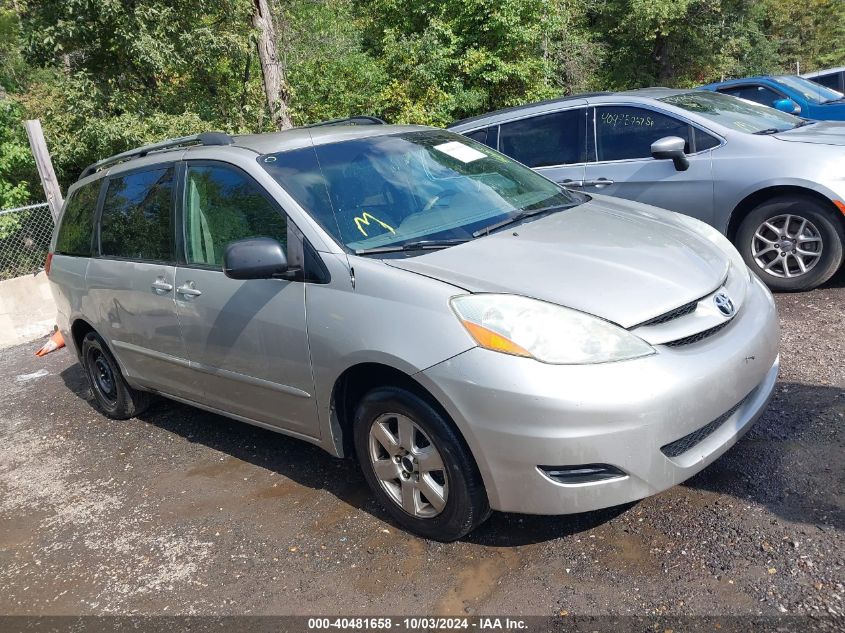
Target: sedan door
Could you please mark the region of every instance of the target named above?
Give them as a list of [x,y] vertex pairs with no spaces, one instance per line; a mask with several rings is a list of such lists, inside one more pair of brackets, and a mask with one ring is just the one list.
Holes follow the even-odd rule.
[[[708,223],[712,223],[714,191],[710,150],[720,144],[719,140],[687,122],[652,109],[625,105],[596,106],[594,113],[596,161],[587,164],[584,190],[637,201],[690,215]],[[651,155],[651,143],[668,136],[675,136],[686,140],[685,152],[690,165],[686,171],[678,171],[671,160],[656,160]]]
[[262,236],[277,239],[288,251],[289,262],[301,261],[300,250],[288,248],[289,234],[298,235],[286,215],[260,186],[243,171],[225,163],[206,161],[188,161],[185,168],[181,234],[184,242],[184,262],[176,268],[175,292],[177,312],[194,376],[193,387],[195,401],[247,419],[309,437],[319,437],[306,327],[304,282],[277,279],[231,280],[222,271],[223,255],[226,245],[234,240]]

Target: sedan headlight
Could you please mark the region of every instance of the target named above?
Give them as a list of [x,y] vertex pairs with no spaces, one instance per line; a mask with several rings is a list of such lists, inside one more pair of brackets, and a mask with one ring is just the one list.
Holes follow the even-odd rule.
[[655,350],[642,339],[611,323],[578,311],[553,304],[516,295],[498,294],[476,294],[454,297],[451,301],[452,309],[478,344],[486,349],[519,356],[530,357],[542,362],[553,364],[591,364],[631,359],[653,354]]

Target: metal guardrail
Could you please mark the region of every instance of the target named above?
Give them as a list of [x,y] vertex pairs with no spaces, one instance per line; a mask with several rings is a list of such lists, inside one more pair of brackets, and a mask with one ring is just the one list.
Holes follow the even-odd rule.
[[0,210],[0,280],[36,273],[43,268],[51,239],[54,225],[48,203],[38,203],[11,209]]

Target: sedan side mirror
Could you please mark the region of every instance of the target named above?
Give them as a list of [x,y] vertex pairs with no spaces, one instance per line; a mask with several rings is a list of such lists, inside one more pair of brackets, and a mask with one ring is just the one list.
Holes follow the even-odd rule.
[[240,280],[280,278],[287,279],[293,279],[299,270],[289,268],[287,259],[282,246],[277,240],[266,237],[257,237],[233,241],[226,246],[223,258],[223,272],[227,277]]
[[659,160],[668,159],[672,160],[677,171],[686,171],[689,166],[689,162],[684,152],[686,142],[682,138],[675,136],[668,136],[658,140],[651,144],[651,154],[653,158]]
[[789,98],[782,98],[774,101],[772,105],[775,109],[791,114],[800,114],[802,108],[795,102]]

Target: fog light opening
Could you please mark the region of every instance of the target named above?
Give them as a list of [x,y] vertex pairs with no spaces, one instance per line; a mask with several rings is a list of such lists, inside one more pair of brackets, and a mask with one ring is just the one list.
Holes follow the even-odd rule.
[[586,464],[584,465],[554,466],[538,466],[539,471],[557,483],[568,484],[579,484],[612,480],[626,477],[628,475],[624,471],[614,466],[606,464]]

